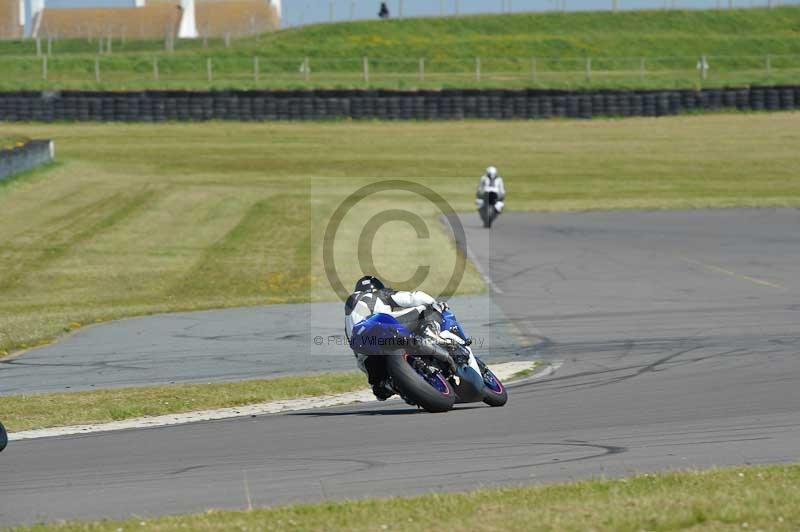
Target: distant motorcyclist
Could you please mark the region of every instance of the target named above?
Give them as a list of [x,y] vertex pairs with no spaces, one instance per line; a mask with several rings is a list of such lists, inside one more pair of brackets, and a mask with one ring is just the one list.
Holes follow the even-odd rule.
[[498,173],[497,168],[493,166],[489,166],[486,170],[485,174],[480,178],[476,194],[476,204],[478,208],[485,227],[490,227],[495,218],[501,214],[504,207],[505,193],[505,189],[503,179]]
[[[447,360],[452,364],[448,351],[441,346],[452,342],[452,333],[441,331],[442,312],[448,308],[446,303],[436,301],[433,297],[422,291],[396,291],[385,287],[380,280],[372,276],[365,276],[358,280],[352,293],[345,303],[345,330],[348,341],[352,341],[354,328],[361,322],[373,315],[379,313],[391,315],[414,334],[414,345],[409,347],[420,351],[424,350],[425,354]],[[354,351],[359,369],[366,373],[374,394],[380,400],[384,400],[395,393],[386,383],[385,360],[381,357],[363,355]]]
[[494,207],[501,213],[504,206],[505,195],[505,191],[503,179],[498,173],[497,167],[489,166],[479,180],[476,196],[476,204],[481,207],[488,193],[493,192],[497,193],[497,202]]

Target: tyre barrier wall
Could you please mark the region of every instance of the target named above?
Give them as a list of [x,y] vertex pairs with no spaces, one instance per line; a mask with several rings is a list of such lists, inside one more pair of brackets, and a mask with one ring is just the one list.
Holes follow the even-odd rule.
[[22,146],[11,149],[4,150],[0,150],[0,181],[19,173],[29,170],[52,161],[54,157],[54,144],[52,140],[32,140],[27,142]]
[[800,108],[800,85],[741,88],[713,88],[698,90],[607,90],[585,91],[521,90],[452,90],[430,91],[344,90],[266,91],[216,91],[200,92],[166,91],[115,92],[61,91],[0,93],[0,121],[125,121],[280,120],[359,119],[414,120],[459,119],[532,119],[558,117],[589,118],[600,116],[659,116],[727,109],[776,111]]

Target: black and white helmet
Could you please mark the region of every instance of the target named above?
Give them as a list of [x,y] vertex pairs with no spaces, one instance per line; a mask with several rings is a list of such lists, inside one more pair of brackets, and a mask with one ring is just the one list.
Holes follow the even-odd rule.
[[496,167],[492,166],[488,166],[486,170],[486,176],[491,180],[492,180],[496,179],[498,175],[498,171]]
[[384,284],[377,278],[373,276],[364,276],[356,282],[354,292],[371,292],[376,290],[380,290],[385,288]]

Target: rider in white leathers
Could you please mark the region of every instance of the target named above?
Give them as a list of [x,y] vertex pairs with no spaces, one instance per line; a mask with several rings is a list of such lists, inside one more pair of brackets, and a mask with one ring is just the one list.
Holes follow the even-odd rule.
[[504,207],[505,191],[503,179],[498,173],[497,167],[489,166],[486,170],[485,174],[481,176],[477,190],[476,197],[476,204],[479,208],[483,207],[486,194],[490,192],[496,192],[498,201],[494,205],[497,212],[501,213]]
[[[449,337],[451,333],[443,335],[440,324],[442,317],[441,312],[448,308],[446,303],[436,301],[433,297],[422,291],[396,291],[385,287],[381,281],[374,277],[366,276],[357,282],[354,291],[345,303],[345,330],[348,341],[352,340],[354,326],[373,315],[379,313],[391,315],[423,338],[430,340],[426,348],[435,351],[438,356],[449,357],[447,351],[437,346],[452,341]],[[367,374],[374,393],[378,399],[384,400],[394,393],[384,382],[386,377],[381,357],[370,357],[355,352],[358,367]]]

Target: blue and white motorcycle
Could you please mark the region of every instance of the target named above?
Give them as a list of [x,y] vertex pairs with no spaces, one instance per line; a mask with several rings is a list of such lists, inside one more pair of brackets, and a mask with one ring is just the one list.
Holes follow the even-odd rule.
[[504,385],[480,359],[474,355],[470,346],[471,342],[453,313],[448,309],[443,312],[442,336],[452,340],[447,349],[433,349],[428,341],[415,336],[408,328],[391,315],[378,313],[355,325],[350,344],[354,351],[369,357],[383,357],[389,386],[409,404],[417,406],[429,412],[444,412],[450,410],[455,403],[483,402],[491,406],[498,407],[506,404],[508,397]]

